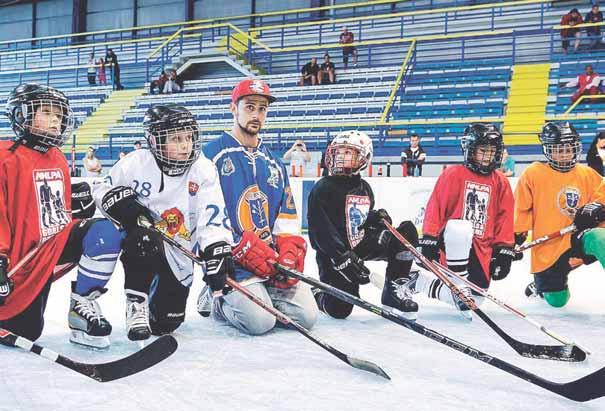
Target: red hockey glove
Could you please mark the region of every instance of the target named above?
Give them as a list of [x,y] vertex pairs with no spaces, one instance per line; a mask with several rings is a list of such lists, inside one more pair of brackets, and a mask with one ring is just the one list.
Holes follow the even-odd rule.
[[[279,254],[278,263],[284,266],[300,272],[304,272],[304,261],[307,247],[306,242],[302,237],[294,235],[288,236],[276,236],[276,247]],[[279,288],[289,288],[297,284],[299,280],[294,278],[290,278],[285,276],[279,278],[275,278],[273,285]]]
[[241,266],[260,277],[269,278],[277,274],[274,265],[278,260],[278,254],[264,242],[252,231],[244,231],[241,239],[239,243],[233,250],[233,257]]

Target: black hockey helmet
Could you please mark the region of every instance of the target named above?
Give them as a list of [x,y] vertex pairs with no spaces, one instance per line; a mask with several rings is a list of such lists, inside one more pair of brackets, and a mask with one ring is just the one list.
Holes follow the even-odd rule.
[[[184,174],[198,158],[200,153],[201,144],[198,125],[194,116],[184,107],[174,104],[153,105],[146,113],[143,124],[145,131],[145,137],[151,150],[163,173],[170,176],[176,176]],[[166,151],[166,143],[169,138],[174,139],[180,143],[184,141],[191,142],[191,151],[187,159],[175,159],[173,156],[178,154],[174,152],[172,157]]]
[[9,94],[6,105],[6,114],[11,122],[11,126],[15,134],[15,141],[42,152],[46,152],[51,147],[61,147],[69,138],[74,129],[75,119],[67,98],[62,92],[51,87],[31,83],[19,85]]
[[547,122],[544,126],[539,136],[540,141],[542,145],[543,152],[548,161],[549,165],[554,169],[561,172],[567,172],[574,168],[581,153],[582,149],[580,137],[573,125],[568,122]]
[[[461,141],[461,145],[464,157],[464,165],[473,172],[485,175],[489,174],[501,165],[504,146],[502,134],[495,125],[488,123],[472,123],[465,128],[464,135]],[[480,146],[491,146],[495,148],[495,152],[488,154],[491,157],[484,159],[486,153],[482,153],[482,158],[478,158],[477,149]]]

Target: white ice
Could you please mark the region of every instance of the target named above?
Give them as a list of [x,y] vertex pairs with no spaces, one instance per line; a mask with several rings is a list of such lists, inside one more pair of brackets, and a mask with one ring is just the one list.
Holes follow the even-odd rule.
[[[312,333],[345,353],[377,363],[392,377],[391,381],[351,368],[294,331],[278,329],[262,337],[249,337],[229,326],[198,316],[194,305],[202,283],[198,275],[189,297],[186,322],[174,333],[180,346],[174,355],[152,368],[134,376],[108,383],[99,383],[23,350],[0,346],[0,411],[60,410],[81,411],[108,410],[381,410],[512,410],[516,411],[605,410],[605,398],[579,404],[565,399],[358,308],[347,320],[333,320],[322,314]],[[512,274],[504,281],[494,284],[491,290],[494,295],[525,311],[552,330],[589,348],[593,353],[585,363],[569,363],[521,358],[478,318],[466,324],[450,307],[420,298],[421,310],[418,321],[424,325],[552,381],[563,382],[574,380],[605,366],[604,338],[605,276],[598,263],[577,270],[571,277],[572,301],[563,309],[548,308],[542,301],[527,300],[522,292],[529,280],[527,255],[522,262],[514,263]],[[120,266],[109,284],[109,291],[100,301],[106,315],[113,325],[112,346],[107,352],[91,351],[68,343],[67,313],[69,300],[69,281],[75,276],[73,272],[53,285],[46,314],[46,325],[39,344],[84,362],[105,362],[133,353],[138,347],[126,339],[124,327],[123,273]],[[482,308],[513,337],[525,342],[551,344],[556,342],[523,321],[487,301]],[[362,290],[362,297],[379,303],[379,291],[368,284]],[[306,260],[307,273],[317,275],[312,249]],[[384,270],[384,262],[368,263],[373,270]]]

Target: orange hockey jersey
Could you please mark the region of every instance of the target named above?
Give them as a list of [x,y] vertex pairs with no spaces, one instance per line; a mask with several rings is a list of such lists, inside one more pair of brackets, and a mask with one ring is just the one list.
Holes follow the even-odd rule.
[[[602,177],[592,169],[583,165],[578,165],[568,172],[558,172],[545,163],[535,162],[526,168],[518,181],[515,191],[515,218],[514,229],[516,233],[532,231],[532,236],[536,238],[546,235],[572,224],[577,209],[592,201],[605,202],[605,188]],[[537,273],[543,271],[552,266],[563,253],[571,246],[570,242],[571,234],[554,239],[531,248],[531,273]]]

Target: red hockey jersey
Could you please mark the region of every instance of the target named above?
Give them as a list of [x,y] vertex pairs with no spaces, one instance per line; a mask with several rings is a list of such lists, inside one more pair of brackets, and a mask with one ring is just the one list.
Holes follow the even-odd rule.
[[73,223],[70,212],[71,185],[67,162],[62,152],[56,148],[52,148],[44,154],[22,146],[13,152],[7,150],[13,143],[9,141],[0,141],[0,253],[9,257],[9,270],[23,258],[26,254],[40,243],[44,242],[35,256],[11,277],[15,286],[14,290],[0,309],[0,320],[12,318],[25,310],[39,293],[51,276],[66,243]]
[[472,221],[474,230],[473,247],[489,282],[489,264],[492,252],[492,248],[496,245],[512,246],[514,242],[513,226],[514,206],[514,200],[511,187],[506,177],[500,171],[495,171],[488,175],[478,175],[462,165],[456,165],[445,169],[438,179],[427,205],[424,220],[423,233],[436,237],[440,236],[448,220],[453,219],[462,219]]

